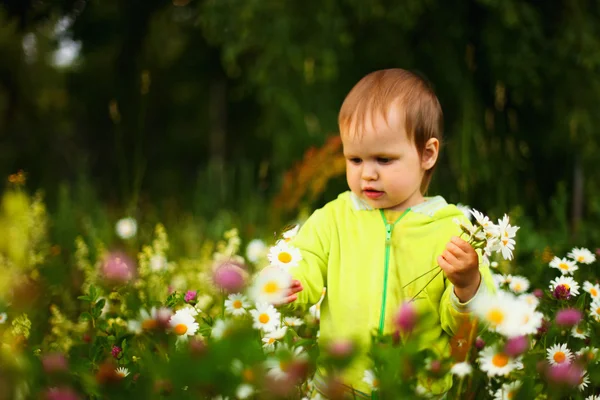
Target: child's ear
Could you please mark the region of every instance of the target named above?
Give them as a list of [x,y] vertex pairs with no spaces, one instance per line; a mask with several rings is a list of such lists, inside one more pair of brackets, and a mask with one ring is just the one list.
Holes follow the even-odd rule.
[[421,165],[424,170],[428,170],[434,167],[435,163],[436,164],[439,152],[439,140],[436,138],[430,138],[426,143],[423,150],[421,158]]

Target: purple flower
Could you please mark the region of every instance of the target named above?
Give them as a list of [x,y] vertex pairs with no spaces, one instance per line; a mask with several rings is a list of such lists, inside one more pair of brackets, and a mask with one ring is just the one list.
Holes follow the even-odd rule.
[[67,371],[68,367],[68,363],[66,357],[61,353],[50,353],[42,357],[42,365],[45,372],[48,373],[60,372]]
[[45,399],[50,400],[78,400],[79,398],[76,393],[70,388],[50,388],[45,393]]
[[197,291],[188,290],[185,295],[184,298],[185,302],[189,302],[195,299],[197,294]]
[[247,273],[243,265],[229,261],[220,264],[214,269],[213,279],[216,285],[228,293],[235,293],[239,292],[244,288],[246,281]]
[[512,338],[508,339],[504,347],[504,352],[508,355],[512,357],[516,357],[522,354],[527,350],[529,346],[529,342],[526,336],[519,336]]
[[563,363],[564,364],[554,365],[549,368],[546,375],[548,380],[552,383],[559,384],[565,384],[574,387],[578,386],[580,382],[582,376],[584,372],[582,368],[576,364],[572,363],[571,364]]
[[579,310],[571,308],[559,310],[556,315],[555,321],[557,325],[571,327],[577,325],[582,319],[582,314]]
[[412,303],[408,302],[401,305],[401,306],[394,318],[395,325],[403,332],[411,332],[413,329],[417,321],[417,314],[415,309]]
[[111,353],[114,358],[118,358],[120,355],[123,349],[117,346],[113,346],[111,352]]
[[533,291],[534,296],[538,298],[539,299],[541,299],[543,296],[543,290],[538,288]]
[[120,284],[129,282],[134,276],[135,269],[134,264],[128,256],[123,253],[117,252],[107,254],[102,267],[102,273],[105,279],[113,283]]
[[554,290],[553,294],[556,299],[563,300],[568,300],[570,297],[570,289],[568,288],[564,285],[558,285]]
[[485,346],[486,344],[484,340],[480,337],[477,337],[475,342],[475,346],[478,350],[482,350]]

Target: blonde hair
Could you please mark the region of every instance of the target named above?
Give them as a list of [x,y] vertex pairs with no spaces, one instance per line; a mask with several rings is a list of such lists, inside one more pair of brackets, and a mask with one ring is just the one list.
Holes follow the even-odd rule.
[[[432,88],[424,79],[408,71],[401,69],[387,69],[373,72],[362,78],[352,89],[346,97],[339,112],[338,121],[341,136],[361,136],[367,118],[371,117],[372,122],[375,115],[382,115],[387,124],[387,116],[391,107],[396,107],[403,115],[408,138],[414,143],[421,157],[427,141],[432,138],[438,139],[441,144],[443,127],[443,113],[439,102]],[[421,185],[421,192],[425,193],[428,188],[435,165],[426,172]]]

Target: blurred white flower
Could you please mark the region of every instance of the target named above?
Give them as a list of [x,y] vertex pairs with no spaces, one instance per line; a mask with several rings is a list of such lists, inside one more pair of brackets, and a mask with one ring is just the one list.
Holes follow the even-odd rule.
[[231,326],[229,321],[227,320],[217,319],[214,323],[214,324],[211,331],[211,337],[217,340],[219,340],[226,336],[228,331],[229,330]]
[[150,259],[150,269],[155,272],[161,271],[167,268],[167,260],[165,256],[158,254],[154,254]]
[[585,339],[589,337],[589,333],[590,333],[589,329],[584,328],[581,324],[572,327],[571,334],[572,336],[579,339]]
[[118,377],[123,378],[124,378],[129,375],[129,371],[127,368],[123,367],[120,367],[115,370],[115,373]]
[[364,373],[363,378],[363,382],[364,382],[374,391],[379,389],[379,381],[375,374],[372,370],[366,370]]
[[451,368],[450,372],[454,375],[461,377],[461,378],[471,374],[473,369],[471,365],[467,362],[460,362],[455,364],[451,367]]
[[137,223],[135,219],[130,217],[124,218],[119,220],[116,224],[115,230],[118,236],[122,239],[126,240],[131,238],[135,236],[137,232]]
[[7,315],[4,311],[3,313],[0,313],[0,324],[4,324],[7,320]]
[[283,302],[286,297],[292,282],[292,276],[283,269],[274,267],[267,267],[257,274],[249,293],[254,302],[259,303],[279,304]]
[[589,250],[585,248],[574,248],[566,255],[570,258],[574,260],[579,263],[588,264],[595,262],[596,256]]
[[597,300],[600,299],[600,285],[598,284],[593,284],[589,281],[585,281],[583,285],[583,290],[590,294],[590,295],[593,300]]
[[470,221],[472,221],[473,215],[471,214],[471,210],[469,206],[460,204],[459,202],[456,206],[465,216]]
[[521,386],[521,381],[512,381],[514,382],[505,383],[495,392],[494,396],[494,400],[512,400],[517,395],[518,391]]
[[252,385],[243,383],[236,390],[236,397],[239,399],[244,399],[248,398],[254,394],[254,388]]
[[509,289],[513,291],[514,293],[519,294],[526,292],[530,285],[530,284],[527,278],[520,276],[513,276],[509,285]]
[[229,314],[236,316],[240,316],[246,314],[247,310],[250,306],[250,304],[246,296],[237,292],[236,294],[230,294],[225,302],[225,311]]
[[246,248],[246,258],[253,263],[257,263],[266,256],[268,248],[264,241],[257,239],[252,239],[248,244]]

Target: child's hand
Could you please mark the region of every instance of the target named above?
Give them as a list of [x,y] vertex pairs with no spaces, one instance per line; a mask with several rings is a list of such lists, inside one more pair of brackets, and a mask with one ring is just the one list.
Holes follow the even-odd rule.
[[465,302],[471,299],[476,293],[480,283],[481,277],[479,270],[478,259],[478,255],[470,244],[458,237],[453,237],[442,254],[437,259],[439,265],[449,279],[454,285],[454,292],[461,302]]
[[303,288],[300,281],[296,280],[292,280],[291,285],[288,290],[286,297],[282,302],[281,304],[288,304],[296,300],[297,298],[296,292],[297,293],[303,290]]

